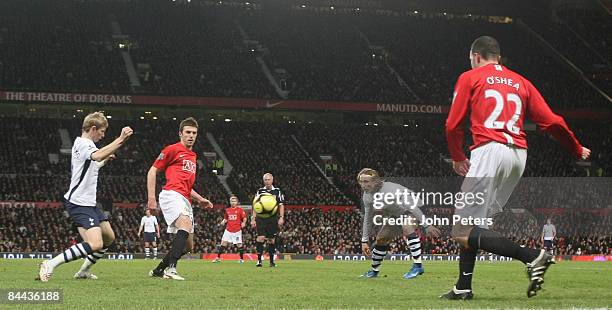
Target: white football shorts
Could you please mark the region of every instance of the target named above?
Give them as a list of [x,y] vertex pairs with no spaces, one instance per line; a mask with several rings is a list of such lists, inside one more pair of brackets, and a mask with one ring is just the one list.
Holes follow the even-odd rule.
[[[455,205],[455,214],[463,218],[489,218],[501,211],[518,183],[525,169],[527,154],[527,150],[516,146],[503,144],[495,142],[490,142],[471,151],[470,160],[470,167],[461,187],[461,192],[466,193],[471,192],[475,194],[481,193],[484,199],[477,203],[468,204],[458,199]],[[488,228],[488,224],[477,225],[482,228]]]
[[233,244],[241,244],[242,242],[242,232],[241,230],[237,232],[230,232],[226,229],[222,237],[222,242],[230,242]]
[[175,234],[178,232],[178,228],[174,224],[180,215],[186,215],[191,219],[192,223],[192,230],[188,233],[194,233],[193,226],[194,228],[193,218],[193,209],[191,203],[182,195],[175,191],[169,190],[162,190],[159,195],[159,205],[162,212],[165,220],[168,226],[167,231],[169,233]]

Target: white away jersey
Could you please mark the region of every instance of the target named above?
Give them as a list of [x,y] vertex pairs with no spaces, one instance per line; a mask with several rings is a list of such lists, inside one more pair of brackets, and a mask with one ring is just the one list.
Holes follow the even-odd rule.
[[[411,213],[420,222],[423,216],[423,214],[419,207],[423,205],[422,201],[415,203],[411,196],[407,196],[409,200],[407,204],[396,204],[398,203],[384,204],[381,209],[383,217],[399,217],[404,214]],[[372,231],[374,212],[374,194],[363,192],[362,199],[364,210],[362,228],[362,241],[367,241],[369,238]],[[413,192],[402,185],[390,182],[383,182],[382,186],[376,194],[383,196],[388,193],[394,194],[398,191],[402,193],[405,191],[408,193]]]
[[556,229],[554,225],[552,224],[545,224],[543,228],[543,236],[544,240],[553,240],[556,234]]
[[71,174],[72,172],[70,187],[64,198],[75,205],[96,207],[96,196],[98,172],[101,166],[91,160],[91,154],[98,149],[92,140],[85,138],[77,137],[74,142],[72,149],[71,164]]
[[141,226],[145,225],[144,226],[144,232],[150,233],[152,232],[156,232],[156,230],[155,226],[158,224],[157,219],[155,216],[149,216],[151,217],[145,216],[143,216],[141,220]]

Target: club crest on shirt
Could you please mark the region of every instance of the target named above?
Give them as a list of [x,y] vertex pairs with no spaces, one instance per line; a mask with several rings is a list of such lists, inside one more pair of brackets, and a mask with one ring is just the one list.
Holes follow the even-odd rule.
[[197,167],[195,163],[189,160],[185,159],[184,161],[183,159],[183,165],[182,170],[187,171],[194,174],[196,173],[196,169]]

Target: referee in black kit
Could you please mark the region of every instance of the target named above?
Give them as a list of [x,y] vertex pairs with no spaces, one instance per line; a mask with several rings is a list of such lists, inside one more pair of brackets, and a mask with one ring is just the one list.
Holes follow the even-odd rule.
[[264,187],[258,189],[256,195],[267,193],[274,195],[278,204],[278,212],[274,215],[268,218],[261,218],[254,212],[252,212],[251,223],[252,227],[256,229],[257,234],[256,243],[258,258],[257,267],[262,267],[262,259],[264,247],[264,240],[267,240],[268,247],[268,251],[270,258],[270,267],[277,267],[274,261],[275,245],[275,238],[279,232],[279,228],[284,224],[284,196],[279,188],[273,186],[273,176],[270,172],[263,175]]

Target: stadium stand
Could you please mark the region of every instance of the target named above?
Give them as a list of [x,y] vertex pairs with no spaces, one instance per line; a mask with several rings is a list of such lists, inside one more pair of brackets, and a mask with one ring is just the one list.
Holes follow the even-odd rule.
[[[385,176],[402,176],[443,178],[453,175],[444,159],[446,153],[441,133],[430,128],[443,128],[441,119],[412,121],[408,126],[378,126],[358,124],[293,124],[270,122],[266,124],[234,121],[213,123],[201,121],[201,133],[211,132],[234,165],[228,184],[247,204],[255,188],[261,187],[261,175],[266,171],[273,172],[290,205],[357,205],[360,193],[355,181],[355,173],[363,166],[379,167]],[[558,208],[570,210],[552,218],[565,243],[564,253],[574,253],[579,247],[584,253],[607,249],[605,236],[609,236],[610,216],[577,212],[576,207],[592,210],[608,208],[606,190],[611,185],[598,178],[545,178],[526,178],[527,183],[518,187],[509,204],[519,206],[535,216],[527,217],[528,221],[509,221],[518,215],[509,215],[497,221],[499,230],[526,243],[538,241],[526,236],[537,236],[546,216],[540,208]],[[4,172],[0,177],[0,201],[23,201],[58,202],[68,186],[68,160],[65,155],[58,155],[58,160],[49,160],[49,154],[58,153],[61,145],[58,129],[65,127],[73,137],[79,131],[79,121],[75,119],[57,119],[4,117],[0,123],[3,133],[3,144],[10,147],[0,149]],[[108,209],[117,232],[116,250],[123,252],[140,252],[141,246],[136,234],[138,224],[143,212],[146,193],[144,176],[150,164],[164,144],[174,142],[178,121],[140,120],[132,123],[113,119],[106,140],[115,136],[123,125],[129,123],[135,130],[138,143],[129,143],[117,154],[118,159],[102,169],[100,204],[116,204]],[[292,210],[287,212],[287,223],[279,239],[283,251],[298,253],[325,254],[359,252],[360,215],[357,208],[351,211],[323,211],[319,209]],[[77,237],[62,208],[2,207],[2,250],[17,250],[53,251],[63,247]],[[608,127],[600,124],[578,122],[573,128],[604,155],[594,158],[591,168],[574,166],[572,160],[548,138],[538,133],[530,135],[531,150],[526,176],[587,176],[608,175],[610,167],[606,161],[610,136]],[[222,219],[221,211],[197,210],[196,252],[212,252],[222,231],[216,224]],[[227,203],[227,194],[207,164],[202,164],[197,185],[214,203]],[[314,160],[325,154],[330,155],[339,168],[330,172],[340,190],[334,189],[292,139],[292,133]],[[428,241],[427,253],[456,253],[457,247],[447,237]],[[211,151],[213,146],[201,135],[195,148],[198,152]],[[393,252],[405,252],[405,242],[398,238],[393,244]],[[249,249],[253,248],[251,227],[245,230],[245,242]],[[118,203],[141,203],[139,208],[119,208]],[[27,131],[23,124],[30,124]]]
[[[469,67],[467,56],[470,38],[475,38],[485,29],[502,43],[503,63],[523,74],[534,83],[553,106],[567,108],[588,107],[609,108],[609,102],[585,82],[517,21],[494,22],[486,16],[445,13],[381,14],[371,11],[356,14],[267,6],[228,6],[210,2],[186,3],[167,1],[111,1],[103,3],[62,0],[57,5],[43,4],[31,0],[21,1],[9,0],[0,5],[0,44],[4,47],[0,52],[0,87],[5,89],[139,93],[166,95],[279,99],[279,93],[275,91],[257,58],[264,62],[277,82],[284,81],[289,99],[410,103],[449,104],[457,76]],[[587,48],[554,29],[536,23],[534,28],[553,42],[560,52],[583,68],[597,57]],[[571,15],[562,33],[573,31],[583,36],[603,55],[608,55],[610,42],[595,34],[606,33],[607,21],[599,24]],[[129,55],[141,87],[130,82],[124,55]],[[26,23],[33,14],[41,23]],[[603,81],[605,90],[609,91],[609,78]],[[274,69],[286,70],[281,78]]]
[[[264,62],[274,79],[283,80],[287,99],[321,101],[450,104],[454,83],[461,72],[469,69],[468,50],[470,41],[485,31],[501,41],[504,64],[531,79],[554,109],[610,109],[609,103],[537,38],[541,36],[609,95],[612,88],[609,69],[611,50],[609,17],[594,11],[571,8],[559,11],[555,24],[527,9],[522,17],[536,34],[526,29],[518,18],[444,12],[429,2],[419,12],[398,4],[397,10],[312,9],[299,6],[246,5],[241,2],[136,0],[96,1],[57,0],[51,3],[32,0],[6,0],[0,2],[0,90],[7,90],[281,99],[262,67]],[[281,252],[312,254],[360,253],[361,216],[358,208],[361,192],[354,177],[362,167],[376,168],[386,177],[430,178],[416,184],[425,186],[454,176],[448,162],[443,117],[425,117],[392,122],[357,122],[348,117],[345,122],[292,122],[200,121],[200,135],[194,147],[200,158],[195,188],[218,205],[227,204],[228,192],[213,172],[214,149],[204,135],[211,132],[233,166],[226,183],[245,205],[250,202],[264,172],[273,172],[276,185],[283,189],[287,205],[307,205],[316,207],[287,210],[285,227],[278,238]],[[525,177],[508,204],[517,208],[496,216],[495,229],[527,246],[539,246],[539,234],[546,219],[551,218],[558,232],[557,254],[612,254],[609,180],[601,178],[612,174],[612,126],[607,122],[571,120],[570,125],[582,142],[594,151],[590,163],[577,164],[554,140],[538,131],[528,131],[530,147]],[[78,241],[77,233],[63,208],[54,208],[69,185],[69,157],[61,153],[61,129],[67,129],[71,140],[80,133],[81,114],[61,119],[0,115],[0,251],[56,252]],[[104,145],[127,124],[136,130],[132,140],[116,154],[118,158],[101,170],[98,204],[109,214],[118,237],[110,251],[129,253],[143,252],[141,241],[136,235],[146,201],[146,172],[164,145],[175,143],[178,120],[161,119],[112,120]],[[196,252],[212,253],[222,234],[221,209],[196,211]],[[424,254],[458,254],[446,226],[441,237],[424,239]],[[248,226],[243,233],[247,251],[254,252],[253,230]],[[391,245],[392,253],[408,253],[405,241],[398,237]],[[448,209],[436,205],[424,212],[448,217]],[[139,86],[131,82],[126,54],[132,60]],[[162,234],[161,251],[167,250],[170,235]],[[333,208],[342,206],[356,206],[342,212]],[[167,224],[160,217],[163,232]]]

